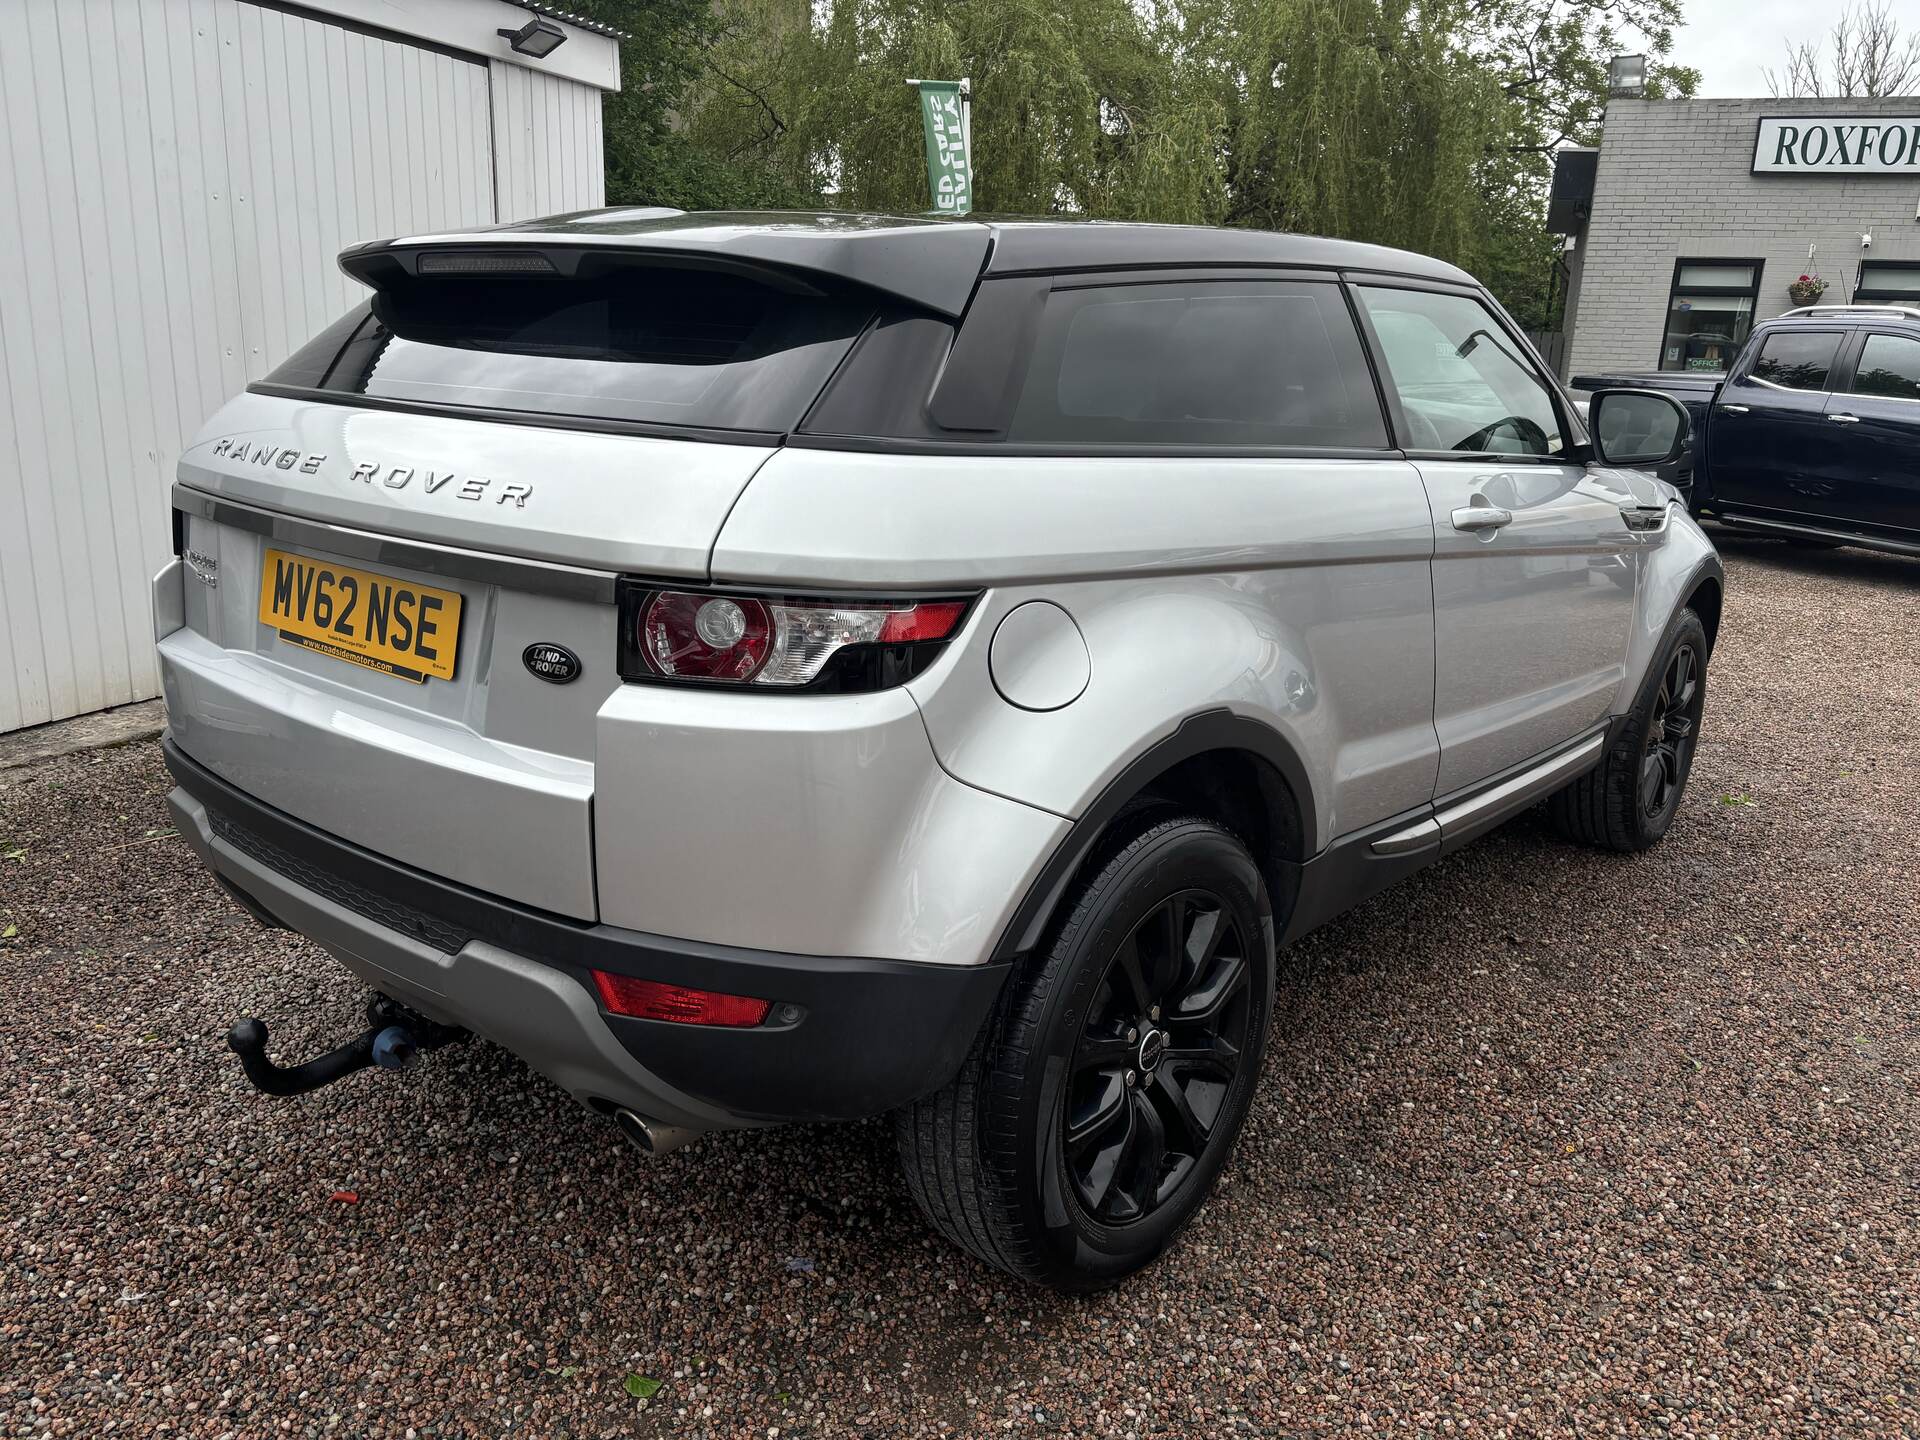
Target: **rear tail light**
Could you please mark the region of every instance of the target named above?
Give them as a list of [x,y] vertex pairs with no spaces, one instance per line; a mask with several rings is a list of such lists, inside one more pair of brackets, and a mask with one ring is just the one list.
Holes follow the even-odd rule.
[[902,683],[925,668],[962,624],[969,602],[965,599],[829,599],[656,589],[630,583],[622,588],[620,673],[628,680],[681,682],[840,692],[875,690]]
[[760,1025],[771,1007],[770,1000],[696,989],[663,982],[593,970],[593,978],[603,1004],[612,1013],[623,1016],[698,1025],[740,1028]]
[[762,600],[661,591],[649,599],[639,617],[639,643],[644,662],[657,674],[679,678],[745,681],[762,669],[772,649],[773,620]]

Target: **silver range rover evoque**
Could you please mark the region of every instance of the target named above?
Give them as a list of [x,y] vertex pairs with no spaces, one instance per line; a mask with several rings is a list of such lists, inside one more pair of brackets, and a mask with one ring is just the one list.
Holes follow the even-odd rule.
[[357,246],[340,263],[372,296],[219,412],[178,462],[175,560],[155,580],[178,829],[249,912],[313,938],[375,991],[366,1034],[298,1067],[272,1062],[258,1019],[228,1036],[255,1085],[286,1095],[474,1033],[503,1045],[654,1152],[714,1129],[892,1114],[910,1192],[936,1230],[992,1266],[1064,1289],[1106,1286],[1156,1257],[1203,1202],[1246,1114],[1269,1037],[1278,947],[1539,801],[1572,840],[1630,852],[1668,829],[1690,773],[1723,591],[1715,552],[1653,468],[1687,446],[1685,413],[1665,395],[1603,390],[1584,420],[1483,286],[1447,263],[1359,244],[1260,232],[1121,224],[618,210]]

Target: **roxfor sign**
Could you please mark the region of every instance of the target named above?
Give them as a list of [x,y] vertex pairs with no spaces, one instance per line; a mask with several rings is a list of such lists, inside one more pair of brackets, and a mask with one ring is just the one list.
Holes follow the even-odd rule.
[[1868,174],[1920,174],[1920,117],[1795,116],[1760,118],[1752,169],[1754,173]]

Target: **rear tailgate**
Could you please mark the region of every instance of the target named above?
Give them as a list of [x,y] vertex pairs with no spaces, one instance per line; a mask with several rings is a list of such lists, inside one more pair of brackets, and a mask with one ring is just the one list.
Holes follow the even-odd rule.
[[833,219],[745,225],[614,214],[543,223],[558,229],[383,244],[349,251],[342,264],[377,292],[218,414],[179,462],[184,603],[185,624],[159,642],[174,739],[189,757],[271,806],[386,856],[546,911],[595,918],[595,714],[618,687],[615,588],[618,574],[706,580],[710,550],[730,508],[873,320],[900,306],[964,305],[986,245],[984,228]]
[[224,406],[180,460],[177,477],[192,489],[280,512],[377,533],[588,568],[701,577],[720,521],[772,447],[762,444],[723,444],[485,422],[442,415],[403,413],[249,393]]
[[[186,626],[161,641],[170,722],[177,743],[193,758],[264,802],[384,855],[510,899],[583,919],[597,915],[593,874],[594,715],[617,684],[613,572],[704,577],[710,546],[729,508],[770,450],[761,446],[573,432],[248,395],[223,410],[181,462],[176,497],[187,561]],[[384,609],[379,632],[364,631],[368,604]]]

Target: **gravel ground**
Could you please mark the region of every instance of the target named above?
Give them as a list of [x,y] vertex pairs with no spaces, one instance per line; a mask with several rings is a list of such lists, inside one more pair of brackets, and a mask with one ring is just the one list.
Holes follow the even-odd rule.
[[1308,940],[1282,999],[1267,1076],[1222,1187],[1172,1256],[1114,1294],[1076,1301],[1018,1288],[924,1233],[896,1176],[884,1124],[718,1136],[651,1163],[502,1051],[480,1044],[440,1053],[403,1078],[364,1075],[297,1102],[248,1092],[219,1036],[237,1015],[269,1016],[283,1057],[356,1028],[360,996],[341,971],[303,941],[255,929],[166,831],[163,767],[150,741],[0,773],[0,1434],[492,1436],[1065,1434],[1920,1435],[1920,926],[1913,826],[1920,813],[1920,564],[1856,552],[1804,553],[1752,542],[1729,548],[1730,596],[1692,788],[1668,841],[1630,861],[1571,850],[1526,818]]

